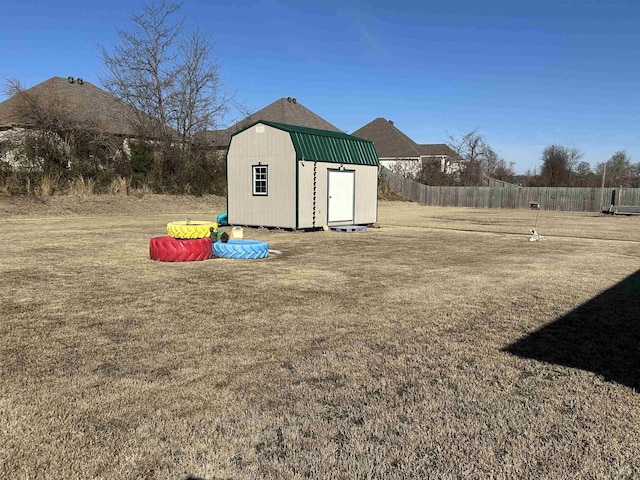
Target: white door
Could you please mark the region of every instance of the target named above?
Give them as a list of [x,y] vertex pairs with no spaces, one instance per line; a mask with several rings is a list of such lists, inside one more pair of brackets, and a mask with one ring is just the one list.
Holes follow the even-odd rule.
[[328,222],[342,222],[353,221],[354,217],[354,199],[355,177],[355,171],[340,171],[328,170]]

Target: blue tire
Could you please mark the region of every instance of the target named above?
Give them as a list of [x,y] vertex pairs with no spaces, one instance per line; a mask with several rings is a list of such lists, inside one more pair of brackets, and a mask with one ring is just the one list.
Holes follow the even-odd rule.
[[269,247],[267,242],[254,240],[240,239],[236,240],[232,239],[225,243],[218,241],[213,244],[213,254],[217,257],[236,259],[258,259],[267,257],[269,252]]

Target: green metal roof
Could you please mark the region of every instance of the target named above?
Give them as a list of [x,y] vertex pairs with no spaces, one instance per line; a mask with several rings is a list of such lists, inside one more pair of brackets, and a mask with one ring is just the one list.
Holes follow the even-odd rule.
[[373,142],[368,140],[343,133],[285,124],[268,121],[258,121],[250,125],[247,129],[259,123],[291,133],[290,134],[296,153],[296,160],[302,160],[345,164],[379,166],[379,161]]

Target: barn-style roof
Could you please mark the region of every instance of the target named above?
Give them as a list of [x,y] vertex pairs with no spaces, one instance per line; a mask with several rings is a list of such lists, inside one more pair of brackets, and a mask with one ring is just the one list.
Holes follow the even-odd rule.
[[132,120],[139,114],[136,110],[105,91],[82,79],[53,77],[25,91],[21,94],[15,95],[0,104],[0,128],[23,127],[33,127],[29,123],[29,119],[24,116],[21,110],[25,100],[38,103],[46,108],[61,109],[73,120],[80,123],[96,125],[106,133],[127,136],[135,136]]
[[317,129],[300,126],[267,121],[258,121],[246,127],[241,131],[246,130],[258,124],[266,125],[289,133],[296,152],[296,160],[314,161],[344,164],[379,166],[378,156],[374,145],[371,141],[341,132]]
[[284,124],[295,125],[324,130],[340,132],[339,129],[299,103],[295,98],[288,97],[286,98],[281,98],[261,109],[249,115],[225,130],[218,130],[205,132],[204,137],[206,141],[215,147],[222,148],[227,148],[229,144],[231,136],[260,120],[270,121]]

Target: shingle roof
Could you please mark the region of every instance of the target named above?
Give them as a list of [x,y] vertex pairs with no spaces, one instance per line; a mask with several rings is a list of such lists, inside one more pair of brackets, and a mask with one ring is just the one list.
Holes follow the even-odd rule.
[[413,158],[417,159],[423,156],[442,156],[455,157],[456,153],[447,144],[418,144],[396,127],[393,122],[382,118],[376,118],[376,119],[352,133],[355,135],[373,141],[380,158],[385,159],[398,159]]
[[428,156],[441,156],[456,157],[457,155],[455,151],[450,147],[446,144],[421,144],[418,145],[421,155]]
[[226,148],[229,144],[231,136],[257,121],[262,120],[291,125],[296,125],[328,131],[341,132],[338,128],[331,124],[290,97],[286,97],[278,100],[250,115],[226,129],[206,132],[205,135],[206,141],[214,146]]
[[[46,102],[58,102],[79,122],[96,124],[106,133],[128,136],[132,136],[136,134],[132,125],[132,120],[138,112],[132,107],[119,100],[115,97],[87,81],[81,83],[76,80],[72,83],[66,78],[58,77],[53,77],[23,92],[31,98]],[[15,126],[31,126],[20,113],[21,99],[17,96],[13,96],[0,104],[0,129]]]
[[376,118],[376,119],[352,133],[360,137],[373,141],[380,158],[420,158],[420,147],[406,135],[394,126],[393,122],[387,120],[383,118]]
[[259,123],[270,126],[289,133],[296,152],[296,160],[302,160],[349,164],[378,166],[379,162],[375,147],[371,141],[341,132],[311,128],[303,126],[260,120],[243,128],[246,130]]

